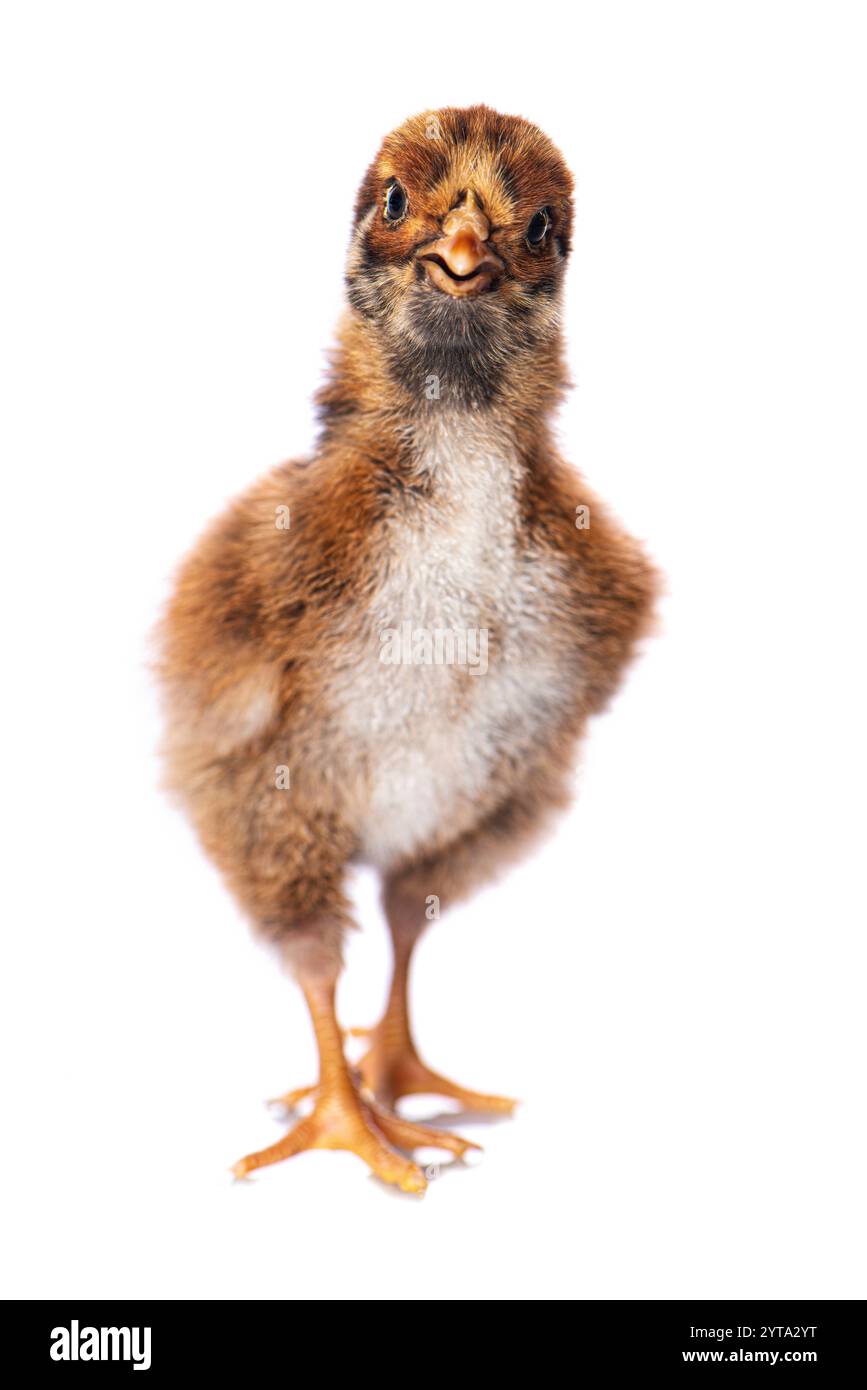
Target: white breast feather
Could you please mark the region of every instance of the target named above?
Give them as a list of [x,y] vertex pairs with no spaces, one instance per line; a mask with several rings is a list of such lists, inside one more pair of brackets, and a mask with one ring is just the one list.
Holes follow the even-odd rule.
[[[456,834],[471,820],[473,806],[483,794],[504,743],[512,756],[530,753],[541,722],[555,714],[561,699],[556,656],[545,628],[546,600],[557,584],[556,561],[528,554],[519,526],[518,490],[521,478],[515,452],[469,417],[430,429],[420,461],[433,480],[431,496],[393,522],[389,536],[388,564],[358,633],[351,673],[338,678],[331,692],[332,708],[363,769],[366,805],[362,830],[362,856],[383,868],[420,847],[444,825],[453,824]],[[493,622],[496,636],[495,657],[483,675],[450,665],[383,664],[380,633],[405,623],[419,629],[476,630]]]

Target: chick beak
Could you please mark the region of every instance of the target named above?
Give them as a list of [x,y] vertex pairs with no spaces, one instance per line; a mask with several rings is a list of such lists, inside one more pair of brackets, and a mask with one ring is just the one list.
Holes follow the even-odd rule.
[[490,223],[476,203],[472,194],[468,194],[464,203],[449,213],[442,223],[443,236],[420,251],[419,256],[429,279],[435,287],[455,296],[464,296],[477,294],[488,288],[503,267],[503,263],[486,244],[490,231]]

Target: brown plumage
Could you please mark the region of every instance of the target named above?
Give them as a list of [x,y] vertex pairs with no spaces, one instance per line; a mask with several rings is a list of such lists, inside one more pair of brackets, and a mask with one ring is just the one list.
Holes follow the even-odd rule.
[[[565,387],[559,320],[562,278],[571,240],[571,178],[559,154],[541,132],[523,120],[478,107],[417,116],[387,138],[359,189],[347,273],[348,306],[327,382],[319,394],[322,433],[313,459],[279,466],[227,509],[184,563],[161,630],[161,677],[167,702],[167,776],[245,913],[290,962],[310,1004],[320,1049],[321,1073],[313,1112],[272,1149],[240,1161],[238,1173],[310,1146],[352,1148],[385,1179],[421,1191],[424,1175],[399,1150],[437,1141],[460,1154],[464,1141],[405,1124],[388,1109],[402,1093],[439,1091],[473,1109],[508,1110],[510,1102],[469,1092],[428,1071],[413,1047],[406,1011],[406,978],[411,946],[429,919],[512,863],[567,799],[568,778],[585,722],[610,696],[649,621],[655,578],[643,554],[557,454],[547,422]],[[353,920],[342,880],[354,858],[373,863],[382,873],[385,908],[395,944],[395,975],[388,1009],[356,1076],[345,1064],[332,1004],[344,930]]]

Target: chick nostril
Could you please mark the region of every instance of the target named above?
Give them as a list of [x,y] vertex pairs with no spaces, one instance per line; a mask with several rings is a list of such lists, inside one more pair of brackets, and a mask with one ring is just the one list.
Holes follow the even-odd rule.
[[473,205],[467,205],[456,209],[449,213],[442,224],[443,233],[447,236],[466,234],[473,235],[480,241],[484,242],[488,238],[490,231],[490,223],[482,211]]

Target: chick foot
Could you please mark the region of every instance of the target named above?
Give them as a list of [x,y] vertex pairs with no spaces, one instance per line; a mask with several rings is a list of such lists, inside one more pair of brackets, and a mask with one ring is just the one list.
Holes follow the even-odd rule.
[[[366,1128],[396,1148],[410,1152],[420,1148],[438,1148],[454,1154],[460,1160],[471,1150],[480,1151],[481,1146],[445,1130],[409,1121],[397,1115],[379,1103],[370,1095],[361,1094],[357,1089],[355,1095]],[[304,1126],[315,1119],[322,1103],[318,1098],[308,1119],[302,1119],[284,1140],[259,1154],[250,1155],[235,1166],[236,1176],[243,1176],[238,1170],[242,1165],[247,1164],[246,1171],[263,1163],[273,1162],[300,1150],[290,1143],[300,1133],[302,1147],[350,1147],[362,1157],[368,1157],[355,1146],[327,1142],[305,1143]],[[303,1100],[320,1095],[320,1085],[312,1085],[293,1090],[268,1102],[291,1111]],[[288,1144],[286,1152],[275,1152]],[[369,1166],[377,1170],[368,1158]]]
[[475,1114],[508,1116],[512,1114],[518,1101],[504,1097],[482,1093],[461,1086],[433,1071],[419,1057],[411,1036],[401,1030],[393,1030],[386,1019],[375,1028],[354,1028],[349,1030],[350,1036],[370,1039],[370,1047],[356,1065],[363,1083],[383,1105],[392,1106],[402,1097],[421,1094],[441,1095],[457,1102],[461,1110]]
[[237,1178],[242,1178],[255,1169],[283,1160],[305,1150],[318,1149],[346,1150],[360,1156],[383,1182],[397,1185],[402,1191],[422,1193],[428,1184],[420,1167],[393,1148],[384,1129],[379,1126],[370,1108],[363,1101],[352,1083],[343,1088],[322,1090],[311,1114],[298,1122],[293,1129],[273,1145],[245,1156],[234,1165],[232,1171]]

